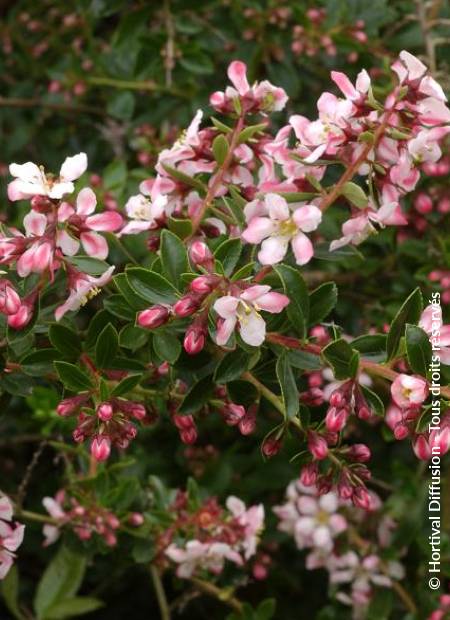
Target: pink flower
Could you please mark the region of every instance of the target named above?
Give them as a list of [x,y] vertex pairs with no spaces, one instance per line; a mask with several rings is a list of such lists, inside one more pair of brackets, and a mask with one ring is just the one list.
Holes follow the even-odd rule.
[[87,167],[87,157],[85,153],[80,153],[76,156],[66,158],[60,169],[59,177],[55,178],[51,175],[46,175],[43,168],[31,162],[20,165],[14,163],[9,166],[11,176],[16,177],[14,181],[10,182],[8,186],[8,196],[10,200],[15,201],[30,198],[36,195],[40,195],[47,196],[52,199],[61,199],[63,195],[74,191],[74,186],[73,181],[79,178],[85,171]]
[[54,248],[50,238],[45,236],[48,222],[46,215],[37,212],[32,210],[25,216],[23,221],[26,235],[26,244],[27,248],[18,259],[16,265],[17,272],[20,277],[25,277],[32,273],[41,273],[52,266]]
[[226,558],[238,565],[242,565],[242,558],[238,552],[234,551],[230,545],[222,542],[211,542],[203,543],[198,540],[191,540],[186,543],[185,548],[180,547],[173,543],[166,549],[165,553],[171,560],[179,565],[176,572],[177,576],[181,578],[189,578],[200,568],[218,575],[223,569]]
[[283,259],[287,251],[290,242],[298,265],[305,265],[313,257],[313,247],[311,242],[304,233],[314,231],[320,223],[322,218],[321,212],[316,205],[307,205],[298,207],[291,213],[288,204],[284,198],[276,194],[270,193],[265,196],[264,204],[268,217],[255,216],[251,218],[246,229],[242,234],[242,238],[247,242],[257,244],[263,242],[258,257],[262,265],[270,265],[278,263]]
[[311,547],[327,552],[331,551],[333,547],[333,539],[347,529],[347,522],[344,516],[339,513],[339,500],[337,494],[333,492],[318,496],[315,488],[303,486],[298,480],[290,484],[287,491],[287,502],[280,506],[275,506],[273,510],[280,520],[278,526],[280,530],[293,535],[299,549]]
[[130,220],[120,232],[120,235],[127,234],[136,234],[157,227],[159,221],[165,218],[168,201],[167,196],[161,193],[161,181],[157,179],[149,189],[143,183],[141,189],[141,193],[130,197],[125,206],[126,211]]
[[238,61],[234,61],[229,65],[227,74],[234,87],[227,87],[225,92],[218,91],[212,94],[210,98],[210,104],[218,111],[224,113],[229,113],[235,111],[234,100],[239,100],[243,111],[252,113],[261,112],[269,112],[282,110],[286,104],[288,98],[283,88],[275,87],[269,81],[257,82],[251,87],[248,81],[246,74],[247,68],[244,62]]
[[333,71],[331,73],[331,78],[349,101],[360,103],[366,97],[371,85],[370,77],[366,70],[362,70],[358,75],[356,81],[355,86],[353,86],[348,77],[344,73]]
[[426,307],[421,316],[418,325],[426,332],[430,339],[435,338],[439,343],[439,351],[435,350],[434,354],[439,356],[441,363],[446,365],[450,365],[450,325],[444,325],[442,318],[442,309],[440,305],[435,305],[431,304]]
[[221,319],[218,324],[216,336],[216,341],[219,346],[225,346],[237,324],[241,336],[244,341],[252,346],[259,346],[264,342],[266,330],[265,321],[258,312],[262,310],[272,313],[280,313],[289,303],[288,296],[275,292],[269,292],[271,287],[264,285],[254,285],[235,296],[229,295],[217,299],[213,307]]
[[[62,506],[64,499],[64,490],[57,493],[56,498],[48,497],[43,497],[42,503],[45,508],[51,517],[54,519],[60,520],[62,525],[67,516]],[[60,526],[51,524],[45,524],[43,527],[43,533],[45,538],[43,546],[49,546],[58,540],[60,533]]]
[[21,306],[21,300],[18,294],[12,284],[8,280],[0,278],[0,312],[7,315],[12,315],[16,314],[19,310]]
[[84,188],[79,193],[76,200],[76,209],[67,203],[62,203],[58,210],[58,222],[66,224],[66,230],[58,231],[57,240],[58,245],[66,255],[72,256],[79,251],[79,241],[72,236],[79,238],[84,249],[88,255],[102,260],[106,259],[109,251],[106,239],[97,233],[98,231],[111,232],[118,230],[122,225],[122,217],[119,213],[112,211],[107,211],[93,216],[97,203],[96,194],[89,188]]
[[417,408],[425,401],[428,395],[428,384],[422,377],[403,374],[399,374],[393,382],[391,386],[391,394],[394,401],[397,406],[403,409],[410,408]]
[[226,501],[226,507],[234,517],[244,532],[244,539],[240,543],[244,552],[244,556],[246,560],[255,554],[257,545],[259,540],[259,536],[264,526],[264,506],[261,504],[252,506],[247,509],[243,501],[234,496],[229,496]]
[[68,299],[61,305],[56,308],[55,315],[56,320],[59,321],[67,311],[75,311],[86,304],[88,300],[95,296],[100,292],[100,288],[109,282],[115,267],[111,266],[99,277],[96,277],[73,270],[69,272],[70,292]]
[[13,515],[13,507],[9,498],[0,492],[0,580],[5,578],[11,567],[14,561],[15,556],[15,552],[22,543],[24,535],[25,526],[12,521]]

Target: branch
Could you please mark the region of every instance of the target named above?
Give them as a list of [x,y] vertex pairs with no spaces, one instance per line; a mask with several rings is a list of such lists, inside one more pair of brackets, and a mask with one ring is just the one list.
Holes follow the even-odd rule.
[[87,82],[94,85],[105,86],[109,86],[115,88],[129,90],[147,91],[157,93],[157,92],[176,96],[185,99],[190,99],[190,93],[185,90],[180,90],[176,88],[157,84],[157,83],[150,81],[118,80],[118,79],[100,76],[91,76],[86,78]]
[[104,109],[82,104],[71,104],[50,102],[35,98],[31,99],[3,97],[0,97],[0,107],[25,108],[30,108],[41,107],[49,110],[62,112],[65,113],[85,113],[103,117],[108,116],[108,114]]
[[209,582],[200,579],[195,577],[191,577],[190,580],[197,588],[206,594],[223,602],[226,604],[239,614],[242,613],[242,603],[229,592],[227,590],[221,589]]
[[150,571],[157,599],[160,612],[161,620],[170,620],[170,611],[166,596],[159,572],[157,568],[153,565],[150,565]]

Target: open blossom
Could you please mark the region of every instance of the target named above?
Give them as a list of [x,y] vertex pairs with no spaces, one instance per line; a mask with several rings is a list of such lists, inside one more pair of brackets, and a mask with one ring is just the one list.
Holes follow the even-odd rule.
[[0,580],[4,579],[13,564],[15,556],[15,552],[23,541],[25,526],[16,522],[12,522],[13,516],[13,507],[9,498],[0,492]]
[[228,68],[227,74],[234,87],[227,87],[224,93],[219,91],[212,94],[210,98],[211,105],[221,113],[233,111],[235,108],[233,101],[239,99],[242,109],[247,112],[266,112],[279,111],[283,109],[287,102],[288,98],[284,90],[274,86],[269,81],[255,82],[251,87],[248,81],[246,73],[248,68],[242,61],[233,61]]
[[155,181],[149,189],[145,183],[141,184],[141,193],[130,197],[125,206],[129,221],[120,231],[120,235],[135,234],[157,227],[159,221],[165,218],[168,200],[166,195],[160,193],[161,185],[160,181]]
[[77,197],[75,210],[68,202],[63,202],[58,209],[58,222],[66,225],[66,229],[58,231],[57,237],[58,245],[65,255],[72,256],[78,252],[80,244],[88,255],[103,260],[107,258],[109,250],[107,240],[97,232],[113,232],[119,229],[123,222],[122,217],[119,213],[112,211],[107,211],[93,215],[97,204],[96,194],[90,189],[86,187],[80,191]]
[[331,492],[318,496],[314,487],[306,487],[299,481],[293,481],[289,486],[287,492],[287,503],[274,507],[274,511],[280,520],[278,527],[280,530],[293,535],[299,549],[310,547],[317,548],[323,551],[330,551],[333,547],[333,539],[347,529],[347,522],[344,516],[338,512],[340,505],[338,494]]
[[314,252],[311,240],[303,233],[315,231],[322,219],[321,211],[314,205],[306,205],[302,206],[292,205],[292,213],[285,198],[273,193],[265,195],[264,206],[268,216],[261,216],[251,217],[246,228],[242,234],[242,238],[249,243],[258,244],[262,242],[261,249],[258,255],[258,260],[264,265],[270,265],[278,263],[283,259],[288,249],[290,242],[298,265],[305,265],[312,257]]
[[216,300],[213,306],[220,318],[218,323],[216,341],[221,346],[226,344],[237,324],[242,339],[248,344],[259,347],[265,340],[266,328],[265,322],[259,313],[260,309],[272,313],[279,313],[289,304],[288,296],[275,292],[271,292],[271,287],[266,285],[256,285],[250,287],[237,295],[227,295]]
[[52,199],[60,199],[66,194],[74,192],[74,186],[73,182],[81,176],[87,169],[87,157],[85,153],[80,153],[74,156],[66,158],[61,167],[58,178],[45,173],[44,169],[31,162],[23,164],[11,164],[9,169],[11,174],[16,179],[8,184],[8,196],[10,200],[15,201],[30,198],[36,195],[46,196]]
[[203,543],[197,540],[191,540],[186,543],[185,548],[181,548],[175,544],[171,544],[165,551],[166,555],[174,562],[178,564],[176,572],[177,576],[181,578],[189,578],[195,573],[198,568],[209,571],[215,574],[222,572],[224,565],[226,559],[238,565],[242,565],[243,561],[241,555],[228,544],[223,542],[211,542]]
[[428,396],[428,384],[422,377],[403,374],[399,374],[391,385],[391,395],[396,405],[401,408],[419,408]]
[[388,202],[382,206],[377,210],[370,208],[364,211],[359,215],[348,220],[342,225],[342,237],[331,242],[330,247],[330,252],[349,244],[358,245],[364,241],[372,234],[378,232],[373,224],[377,224],[381,229],[387,225],[392,224],[397,225],[406,224],[407,220],[399,213],[399,207],[397,202]]
[[100,292],[100,288],[109,282],[115,267],[111,265],[100,277],[95,277],[72,269],[69,273],[69,278],[70,294],[66,301],[55,310],[55,318],[59,321],[67,311],[75,311],[87,303],[88,300],[95,296]]
[[418,324],[427,334],[430,338],[438,336],[439,342],[439,350],[433,351],[435,355],[439,356],[441,363],[446,365],[450,365],[450,325],[444,325],[442,318],[442,309],[440,305],[429,304],[424,310],[421,316]]
[[226,506],[237,522],[243,529],[244,536],[241,543],[244,551],[244,558],[248,559],[255,554],[260,532],[262,531],[264,524],[264,508],[262,504],[252,506],[247,509],[243,501],[235,496],[227,497]]

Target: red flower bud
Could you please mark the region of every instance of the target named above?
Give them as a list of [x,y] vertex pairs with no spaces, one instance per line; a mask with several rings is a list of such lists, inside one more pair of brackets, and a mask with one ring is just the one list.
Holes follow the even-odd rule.
[[369,461],[371,457],[371,452],[369,448],[364,444],[354,444],[349,448],[348,456],[354,461],[361,462],[361,463]]
[[183,346],[186,352],[190,355],[195,355],[202,351],[205,345],[206,339],[205,331],[203,327],[195,326],[191,326],[187,331],[184,339]]
[[99,462],[107,460],[110,454],[111,450],[111,443],[109,437],[105,435],[97,435],[93,440],[91,444],[91,455]]
[[156,328],[164,324],[168,321],[170,314],[168,308],[164,306],[160,305],[154,305],[152,307],[138,313],[137,320],[138,325],[145,328],[152,329]]
[[110,403],[106,402],[101,404],[97,407],[97,408],[96,412],[98,417],[101,421],[106,422],[110,421],[113,416],[113,408]]
[[308,449],[315,459],[322,460],[326,458],[328,454],[328,445],[325,439],[317,433],[312,431],[308,433]]
[[199,307],[199,302],[198,298],[190,295],[186,295],[175,303],[173,307],[173,311],[178,317],[183,318],[191,315],[197,311]]

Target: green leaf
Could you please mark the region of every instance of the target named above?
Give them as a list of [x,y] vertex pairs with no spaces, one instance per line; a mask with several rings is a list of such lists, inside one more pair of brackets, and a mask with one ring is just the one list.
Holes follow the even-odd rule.
[[129,120],[132,118],[135,106],[135,96],[129,91],[120,91],[114,94],[109,100],[107,106],[107,112],[112,116],[120,120]]
[[78,617],[78,616],[97,610],[105,604],[100,600],[92,597],[84,597],[74,597],[68,598],[53,605],[46,611],[45,620],[63,620],[66,618]]
[[393,592],[391,589],[383,587],[376,589],[369,606],[367,612],[366,620],[388,620],[392,617],[391,615],[394,603],[394,597]]
[[359,208],[365,208],[368,203],[368,199],[364,191],[361,187],[356,184],[352,182],[346,182],[341,190],[341,194],[345,196],[353,205]]
[[235,238],[236,239],[228,239],[219,245],[214,254],[215,258],[221,262],[223,266],[225,275],[230,277],[240,257],[242,250],[242,245],[239,239]]
[[157,331],[153,337],[153,346],[156,353],[162,361],[166,361],[170,364],[174,364],[177,360],[181,352],[181,344],[175,335],[166,331]]
[[293,372],[286,354],[282,354],[277,361],[276,370],[278,381],[280,385],[287,419],[292,419],[299,413],[299,398],[298,391]]
[[135,320],[136,311],[131,306],[123,295],[119,294],[108,295],[108,296],[103,303],[105,309],[112,315],[125,320],[131,321]]
[[130,285],[127,278],[126,273],[120,273],[113,278],[113,282],[117,289],[124,298],[131,308],[132,308],[136,311],[142,310],[148,308],[148,302],[143,299],[135,291]]
[[239,348],[227,354],[222,358],[217,367],[214,376],[214,380],[218,383],[224,384],[238,378],[248,369],[251,356],[242,349]]
[[361,353],[362,357],[370,359],[374,361],[384,361],[386,354],[386,342],[387,338],[386,334],[369,334],[358,337],[351,342],[352,347]]
[[21,359],[20,363],[22,371],[32,376],[41,376],[53,372],[53,363],[59,356],[58,352],[54,349],[50,348],[48,349],[42,349],[32,352]]
[[101,332],[98,337],[95,348],[95,355],[96,365],[100,368],[110,368],[111,365],[118,351],[119,345],[119,337],[117,331],[113,325],[110,322]]
[[45,570],[37,587],[34,603],[34,608],[39,620],[43,620],[47,618],[47,611],[53,606],[65,600],[72,598],[76,593],[82,582],[86,567],[86,558],[82,555],[62,545],[57,553]]
[[24,616],[19,607],[19,578],[17,566],[13,565],[10,569],[5,578],[1,581],[0,588],[1,594],[8,610],[17,620],[23,620]]
[[212,145],[212,149],[214,157],[219,166],[220,166],[224,163],[227,156],[229,152],[229,146],[228,142],[226,138],[223,134],[219,134],[213,141]]
[[86,256],[75,256],[71,257],[66,257],[64,258],[78,269],[78,270],[93,276],[99,276],[103,274],[110,266],[109,264],[102,260]]
[[91,379],[88,374],[75,365],[62,361],[55,361],[54,364],[55,369],[61,381],[66,388],[71,391],[76,392],[89,390],[93,388],[93,384]]
[[383,418],[384,416],[385,409],[383,401],[380,398],[375,392],[365,386],[361,386],[361,389],[365,398],[371,409],[378,417]]
[[132,375],[125,378],[116,385],[111,394],[111,395],[116,397],[121,396],[130,392],[133,388],[137,386],[142,378],[142,375]]
[[341,380],[354,377],[358,368],[359,360],[359,353],[353,350],[349,343],[341,337],[327,345],[322,351],[322,356],[331,367],[336,379]]
[[52,345],[64,356],[74,358],[78,358],[81,351],[81,344],[79,335],[77,334],[71,329],[59,323],[52,323],[49,328],[49,339]]
[[194,188],[203,193],[207,191],[206,187],[201,181],[182,172],[177,169],[170,166],[166,164],[162,164],[162,166],[167,173],[175,179],[189,186]]
[[422,301],[422,295],[420,289],[416,288],[408,297],[403,304],[392,322],[387,337],[386,348],[388,361],[396,356],[402,336],[404,335],[405,327],[407,323],[416,324],[419,320],[423,308]]
[[189,271],[189,263],[185,244],[173,233],[166,229],[162,231],[161,236],[160,254],[164,273],[168,279],[176,285],[179,290],[180,287],[180,275]]
[[275,598],[269,598],[262,601],[258,606],[256,610],[256,615],[255,620],[269,620],[274,617],[276,606],[276,602]]
[[139,327],[134,326],[134,324],[128,324],[122,328],[119,334],[119,346],[135,351],[140,348],[144,346],[147,342],[150,336],[149,332]]
[[291,322],[293,327],[301,338],[305,338],[307,334],[307,325],[309,314],[309,297],[306,285],[299,271],[286,265],[278,265],[275,269],[279,276],[282,282],[285,294],[289,297],[290,301],[286,309],[288,317]]
[[244,129],[239,133],[238,140],[238,145],[246,142],[255,136],[256,133],[263,133],[267,128],[267,123],[261,123],[255,125],[249,126]]
[[329,315],[336,305],[338,296],[338,290],[336,284],[333,282],[325,282],[310,293],[309,300],[310,307],[309,310],[309,325],[316,325]]
[[192,232],[192,224],[191,220],[171,217],[169,217],[167,223],[169,230],[176,234],[179,238],[184,239],[190,236]]
[[103,172],[103,180],[104,186],[106,190],[120,190],[125,185],[127,177],[127,170],[126,165],[123,159],[119,159],[114,161],[107,165]]
[[197,382],[189,391],[184,398],[178,411],[182,414],[190,414],[199,410],[212,396],[214,384],[210,375]]
[[85,345],[88,350],[94,348],[97,340],[98,335],[102,330],[110,321],[112,317],[106,310],[102,309],[97,312],[91,320],[87,332]]
[[131,288],[143,299],[152,304],[164,303],[171,304],[175,302],[177,298],[177,291],[169,281],[161,275],[146,269],[137,267],[127,269],[126,274],[127,280]]
[[415,325],[407,324],[406,326],[405,339],[407,356],[409,365],[412,371],[424,377],[427,376],[432,354],[432,348],[428,336],[423,329]]
[[320,356],[305,351],[297,350],[291,350],[286,353],[290,365],[298,369],[305,370],[318,370],[322,368]]

